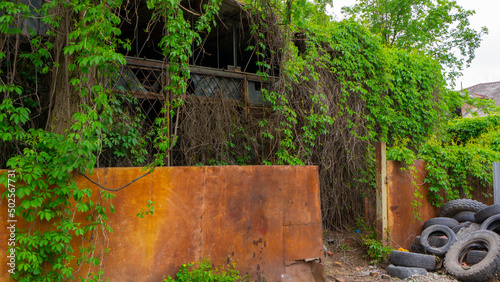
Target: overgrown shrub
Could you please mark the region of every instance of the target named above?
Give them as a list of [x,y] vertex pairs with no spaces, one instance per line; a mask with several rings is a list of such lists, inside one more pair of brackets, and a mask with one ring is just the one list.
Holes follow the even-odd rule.
[[[500,141],[499,124],[500,116],[495,115],[484,117],[462,118],[450,122],[445,135],[440,137],[432,136],[423,144],[420,150],[419,157],[426,161],[426,167],[427,175],[424,182],[429,184],[430,200],[433,205],[440,206],[446,201],[464,197],[471,197],[471,192],[476,188],[483,187],[487,188],[492,186],[492,163],[500,161],[500,153],[498,145]],[[447,197],[443,199],[442,192]]]
[[389,254],[395,249],[389,246],[384,246],[384,244],[376,239],[376,234],[377,233],[373,232],[368,235],[362,238],[362,243],[366,250],[368,258],[371,259],[371,263],[375,264],[382,262],[386,262]]

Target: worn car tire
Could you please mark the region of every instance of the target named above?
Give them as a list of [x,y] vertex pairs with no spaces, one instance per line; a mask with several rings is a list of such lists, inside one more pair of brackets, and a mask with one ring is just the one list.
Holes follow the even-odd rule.
[[448,202],[443,205],[440,211],[439,216],[440,217],[452,217],[456,214],[463,211],[469,211],[476,212],[488,206],[478,201],[477,201],[469,199],[456,199],[458,200],[453,200]]
[[[453,243],[456,241],[456,235],[449,227],[442,225],[432,225],[422,231],[420,241],[426,252],[439,256],[444,256]],[[432,245],[433,242],[429,239],[436,235],[445,235],[448,239],[443,246]]]
[[413,243],[414,244],[418,246],[422,246],[420,242],[420,236],[416,236]]
[[469,221],[465,221],[454,227],[451,229],[453,230],[455,234],[457,234],[463,229],[468,227],[473,223]]
[[470,266],[478,263],[483,260],[486,256],[488,252],[487,250],[472,250],[468,251],[465,257],[465,263]]
[[425,253],[425,249],[422,246],[420,242],[420,236],[416,236],[410,248],[410,252],[419,253]]
[[[429,244],[432,246],[440,247],[444,246],[447,242],[448,240],[447,238],[443,238],[442,239],[440,235],[436,236],[430,236],[429,239]],[[415,239],[410,248],[410,252],[419,253],[426,253],[425,248],[421,245],[420,240],[420,236],[416,236]]]
[[480,230],[481,224],[476,223],[472,223],[471,225],[465,228],[462,228],[457,234],[457,240],[459,240],[464,237],[476,231]]
[[392,264],[398,266],[414,267],[423,268],[427,270],[435,270],[436,266],[436,259],[433,255],[421,254],[399,251],[395,250],[391,252],[389,259]]
[[500,204],[495,204],[493,205],[485,207],[487,208],[482,209],[475,213],[475,222],[479,223],[483,223],[485,220],[494,215],[499,214],[500,214]]
[[422,276],[427,274],[427,271],[423,268],[411,267],[397,266],[390,264],[387,269],[388,274],[392,277],[396,277],[400,279],[405,279],[411,277],[418,276]]
[[496,215],[491,216],[484,221],[481,225],[481,230],[489,230],[493,231],[498,234],[499,234],[500,230],[500,214],[496,214]]
[[443,225],[452,228],[460,224],[459,223],[457,220],[447,217],[436,217],[428,220],[424,223],[423,228],[424,229],[428,228],[429,226],[436,225]]
[[[469,281],[473,282],[488,281],[498,275],[500,260],[500,236],[492,231],[486,230],[479,230],[466,235],[451,246],[446,255],[444,261],[444,265],[449,274],[461,281]],[[488,251],[487,255],[479,262],[473,265],[469,265],[465,267],[462,265],[465,261],[465,256],[469,251],[474,249],[477,244],[482,244]]]
[[474,222],[475,220],[475,216],[474,218],[475,212],[471,211],[463,211],[454,215],[453,218],[454,219],[458,221],[460,223],[469,221],[470,222]]
[[430,246],[438,247],[442,247],[446,245],[448,242],[448,238],[443,236],[441,236],[445,234],[440,234],[436,235],[433,235],[429,236],[428,241]]
[[418,245],[414,243],[413,243],[410,248],[410,252],[414,253],[418,253],[422,254],[425,253],[425,249],[420,245]]

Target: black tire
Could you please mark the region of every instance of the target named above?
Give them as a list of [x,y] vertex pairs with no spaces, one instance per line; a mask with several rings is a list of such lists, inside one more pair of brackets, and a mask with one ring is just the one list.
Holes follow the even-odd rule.
[[409,267],[398,266],[395,266],[391,264],[392,265],[389,265],[387,270],[389,275],[392,277],[396,277],[400,279],[405,279],[411,277],[427,275],[427,271],[423,268]]
[[500,214],[495,214],[497,215],[494,215],[485,220],[481,225],[481,230],[489,230],[493,231],[498,234],[499,234],[500,230]]
[[435,270],[436,266],[436,258],[432,255],[421,254],[399,251],[395,250],[391,252],[389,260],[393,264],[397,266],[415,267],[422,268],[429,270]]
[[477,201],[469,199],[456,199],[458,200],[453,200],[448,202],[443,205],[440,211],[439,216],[442,217],[452,217],[456,214],[463,211],[471,211],[476,212],[488,206],[478,201]]
[[465,263],[470,266],[478,263],[483,260],[486,256],[488,252],[487,250],[472,250],[468,251],[465,257]]
[[452,228],[452,232],[453,230],[455,234],[457,234],[464,228],[470,227],[469,226],[473,223],[469,221],[464,221],[466,222],[463,222],[456,226]]
[[441,236],[445,234],[441,234],[437,235],[433,235],[429,236],[428,240],[430,246],[441,247],[445,246],[448,242],[448,238],[445,236]]
[[[500,236],[492,231],[486,230],[480,230],[468,234],[452,245],[445,257],[444,261],[444,265],[449,274],[461,281],[488,281],[497,275],[499,270],[498,265],[500,265]],[[478,244],[482,244],[488,251],[487,255],[479,262],[473,265],[468,265],[465,267],[462,265],[465,261],[465,257],[467,253],[477,247]]]
[[454,219],[461,223],[469,221],[470,222],[475,222],[475,216],[474,218],[475,212],[471,211],[463,211],[454,215],[453,218]]
[[[431,246],[435,246],[439,247],[443,246],[447,243],[448,239],[447,238],[443,238],[439,235],[437,236],[430,236],[429,239],[429,243]],[[410,248],[410,252],[419,253],[426,253],[425,248],[421,245],[420,240],[420,236],[416,236],[415,239]]]
[[459,222],[452,218],[446,217],[436,217],[428,220],[424,223],[423,228],[424,230],[430,226],[435,225],[443,225],[452,228],[460,224],[459,223]]
[[[439,256],[444,256],[453,243],[456,241],[456,235],[449,227],[442,225],[431,225],[422,232],[420,240],[422,245],[427,252]],[[434,235],[445,235],[448,239],[445,245],[441,246],[436,246],[431,244],[430,239]]]
[[418,245],[414,243],[413,243],[410,248],[410,252],[414,253],[418,253],[422,254],[425,253],[425,249],[420,245]]
[[498,214],[500,214],[500,204],[495,204],[490,206],[489,206],[475,213],[475,219],[476,223],[482,223],[487,219],[492,216]]
[[414,244],[418,246],[422,246],[420,242],[420,236],[416,236],[413,243]]
[[476,231],[480,230],[481,224],[476,223],[472,223],[471,225],[465,228],[462,228],[457,234],[457,240],[459,240],[464,237]]

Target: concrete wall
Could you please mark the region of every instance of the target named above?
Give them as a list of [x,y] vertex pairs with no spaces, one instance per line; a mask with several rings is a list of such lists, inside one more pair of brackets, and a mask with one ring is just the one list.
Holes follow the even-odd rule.
[[[117,211],[110,215],[109,223],[114,232],[106,235],[96,234],[100,248],[109,247],[110,252],[102,263],[105,275],[112,281],[161,281],[169,275],[175,274],[182,264],[196,261],[209,256],[215,265],[232,258],[242,274],[248,274],[255,281],[322,281],[322,269],[315,262],[323,256],[318,174],[316,166],[226,166],[222,167],[173,167],[157,168],[154,172],[116,193],[116,198],[111,201]],[[139,168],[106,168],[96,170],[91,178],[107,188],[118,188],[144,173]],[[0,254],[7,254],[7,202],[3,197],[0,201],[0,220],[2,227],[0,235]],[[154,215],[149,215],[142,219],[136,216],[146,205],[149,199],[157,203]],[[6,255],[2,255],[0,261],[0,281],[8,281]],[[76,180],[79,186],[87,186],[95,191],[97,187],[80,175]],[[44,230],[44,225],[33,225],[34,230]],[[28,226],[25,222],[19,221],[17,227]],[[0,193],[5,192],[5,187],[0,186]],[[72,242],[76,247],[79,242]]]

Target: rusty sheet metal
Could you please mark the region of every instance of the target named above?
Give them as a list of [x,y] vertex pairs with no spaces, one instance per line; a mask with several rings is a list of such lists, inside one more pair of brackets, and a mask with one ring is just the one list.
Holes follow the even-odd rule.
[[[439,208],[432,206],[428,201],[427,192],[428,194],[428,185],[423,182],[426,174],[425,167],[425,162],[422,160],[415,160],[416,174],[415,180],[409,171],[402,172],[400,164],[395,161],[387,161],[387,176],[388,180],[387,193],[388,222],[390,245],[395,248],[403,247],[402,248],[409,249],[414,240],[415,236],[420,235],[423,230],[423,225],[426,220],[439,216]],[[493,204],[493,197],[486,198],[484,195],[492,192],[489,187],[485,188],[479,187],[472,192],[472,198],[489,205]],[[416,220],[411,205],[413,201],[416,188],[412,183],[414,180],[418,185],[418,191],[423,197],[417,201],[422,204],[415,211],[419,213],[420,220]],[[443,198],[446,195],[442,194]]]
[[[423,182],[425,175],[425,163],[421,160],[415,160],[416,172],[416,179],[413,179],[409,170],[403,172],[399,163],[395,161],[387,161],[387,177],[388,175],[387,192],[388,225],[389,233],[390,245],[395,248],[401,248],[409,249],[414,240],[415,236],[419,236],[422,231],[424,222],[429,219],[438,216],[439,209],[431,205],[428,201],[427,193],[428,191],[428,185]],[[417,188],[412,183],[414,180],[418,185],[418,192],[424,197],[416,200],[423,205],[414,210],[420,214],[420,220],[416,220],[415,216],[412,210],[412,203],[414,199],[414,193]]]
[[[175,274],[182,264],[197,261],[209,256],[215,265],[233,259],[242,274],[247,274],[255,281],[323,281],[321,266],[313,261],[322,257],[322,234],[317,167],[309,166],[217,166],[213,167],[173,167],[157,168],[155,172],[137,181],[128,187],[115,193],[116,197],[112,201],[116,211],[110,217],[109,223],[113,229],[113,233],[109,234],[109,241],[101,240],[100,248],[108,247],[112,250],[106,255],[103,265],[105,276],[112,281],[161,281],[169,275]],[[141,168],[98,168],[91,178],[109,188],[116,188],[143,174]],[[154,215],[142,219],[136,216],[146,206],[148,199],[157,203]],[[6,253],[6,229],[2,227],[0,252]],[[0,263],[0,281],[6,281],[8,277],[5,263]],[[82,177],[77,177],[78,186],[85,185],[95,190],[95,185]],[[0,212],[0,221],[6,223],[5,212]],[[0,203],[0,210],[6,208],[5,198]],[[0,187],[2,193],[6,188]],[[1,262],[6,259],[2,256]]]

